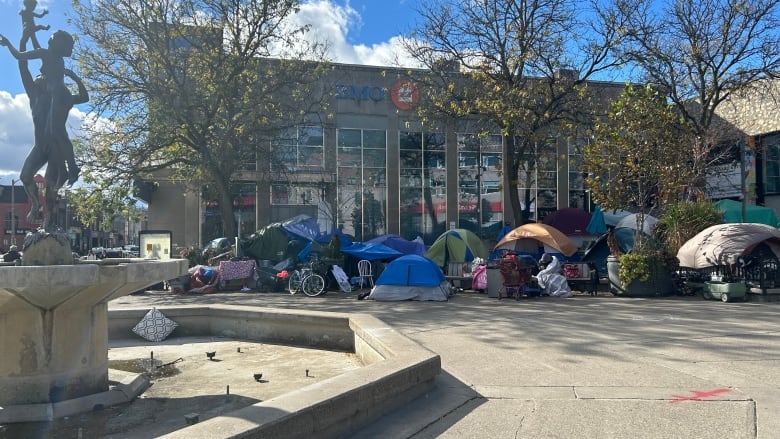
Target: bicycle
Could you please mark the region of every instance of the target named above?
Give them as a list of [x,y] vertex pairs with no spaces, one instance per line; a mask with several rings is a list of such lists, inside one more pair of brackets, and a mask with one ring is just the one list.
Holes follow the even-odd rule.
[[317,296],[325,292],[325,279],[319,274],[315,268],[319,265],[319,261],[314,260],[299,269],[293,270],[289,277],[288,286],[288,290],[291,295],[301,291],[306,295],[312,297]]

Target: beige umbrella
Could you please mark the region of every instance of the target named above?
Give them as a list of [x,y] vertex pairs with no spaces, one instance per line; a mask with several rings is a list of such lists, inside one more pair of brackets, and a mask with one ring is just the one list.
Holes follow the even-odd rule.
[[681,266],[695,269],[732,264],[736,263],[739,256],[749,253],[759,243],[766,242],[776,255],[780,255],[780,230],[764,224],[756,223],[731,223],[712,226],[700,232],[688,241],[678,250],[677,257]]
[[[554,227],[545,224],[537,223],[529,223],[516,228],[503,237],[495,246],[494,250],[502,249],[523,251],[531,253],[536,253],[541,242],[568,257],[577,252],[577,246],[564,234]],[[539,242],[534,244],[534,240]],[[535,246],[532,250],[531,246]]]

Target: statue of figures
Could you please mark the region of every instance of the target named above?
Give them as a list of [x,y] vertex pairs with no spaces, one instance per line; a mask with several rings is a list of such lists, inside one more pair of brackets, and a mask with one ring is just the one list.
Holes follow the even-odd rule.
[[[69,33],[60,30],[54,33],[49,39],[47,48],[34,47],[30,52],[26,50],[27,40],[33,40],[33,46],[37,46],[35,31],[48,28],[35,25],[34,18],[43,15],[33,13],[36,1],[25,1],[26,9],[21,12],[24,30],[18,51],[4,36],[0,35],[0,45],[8,47],[11,53],[18,61],[21,79],[30,102],[34,127],[34,144],[26,159],[20,174],[20,179],[32,204],[31,210],[27,217],[29,222],[36,222],[41,216],[41,208],[34,176],[43,166],[47,165],[46,173],[45,210],[43,229],[52,231],[56,229],[56,217],[54,213],[58,191],[65,183],[72,184],[78,179],[79,169],[75,161],[73,146],[67,133],[66,122],[70,109],[75,105],[88,102],[89,97],[83,82],[75,73],[65,68],[64,58],[72,56],[73,38]],[[28,60],[41,60],[41,74],[34,79],[28,68]],[[65,84],[65,77],[70,78],[77,86],[78,92],[73,95]]]

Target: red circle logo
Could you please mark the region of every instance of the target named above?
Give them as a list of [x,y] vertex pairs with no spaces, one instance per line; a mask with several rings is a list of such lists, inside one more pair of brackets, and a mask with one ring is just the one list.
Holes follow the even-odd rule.
[[416,106],[419,101],[419,91],[415,83],[410,80],[403,79],[394,83],[391,89],[391,99],[396,108],[400,110],[408,110]]

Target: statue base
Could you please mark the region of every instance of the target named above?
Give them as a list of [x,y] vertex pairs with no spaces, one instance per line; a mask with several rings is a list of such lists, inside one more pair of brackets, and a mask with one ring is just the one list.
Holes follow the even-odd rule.
[[27,266],[74,265],[74,257],[71,249],[70,240],[66,234],[60,232],[48,233],[43,230],[39,230],[27,234],[24,241],[22,265]]

